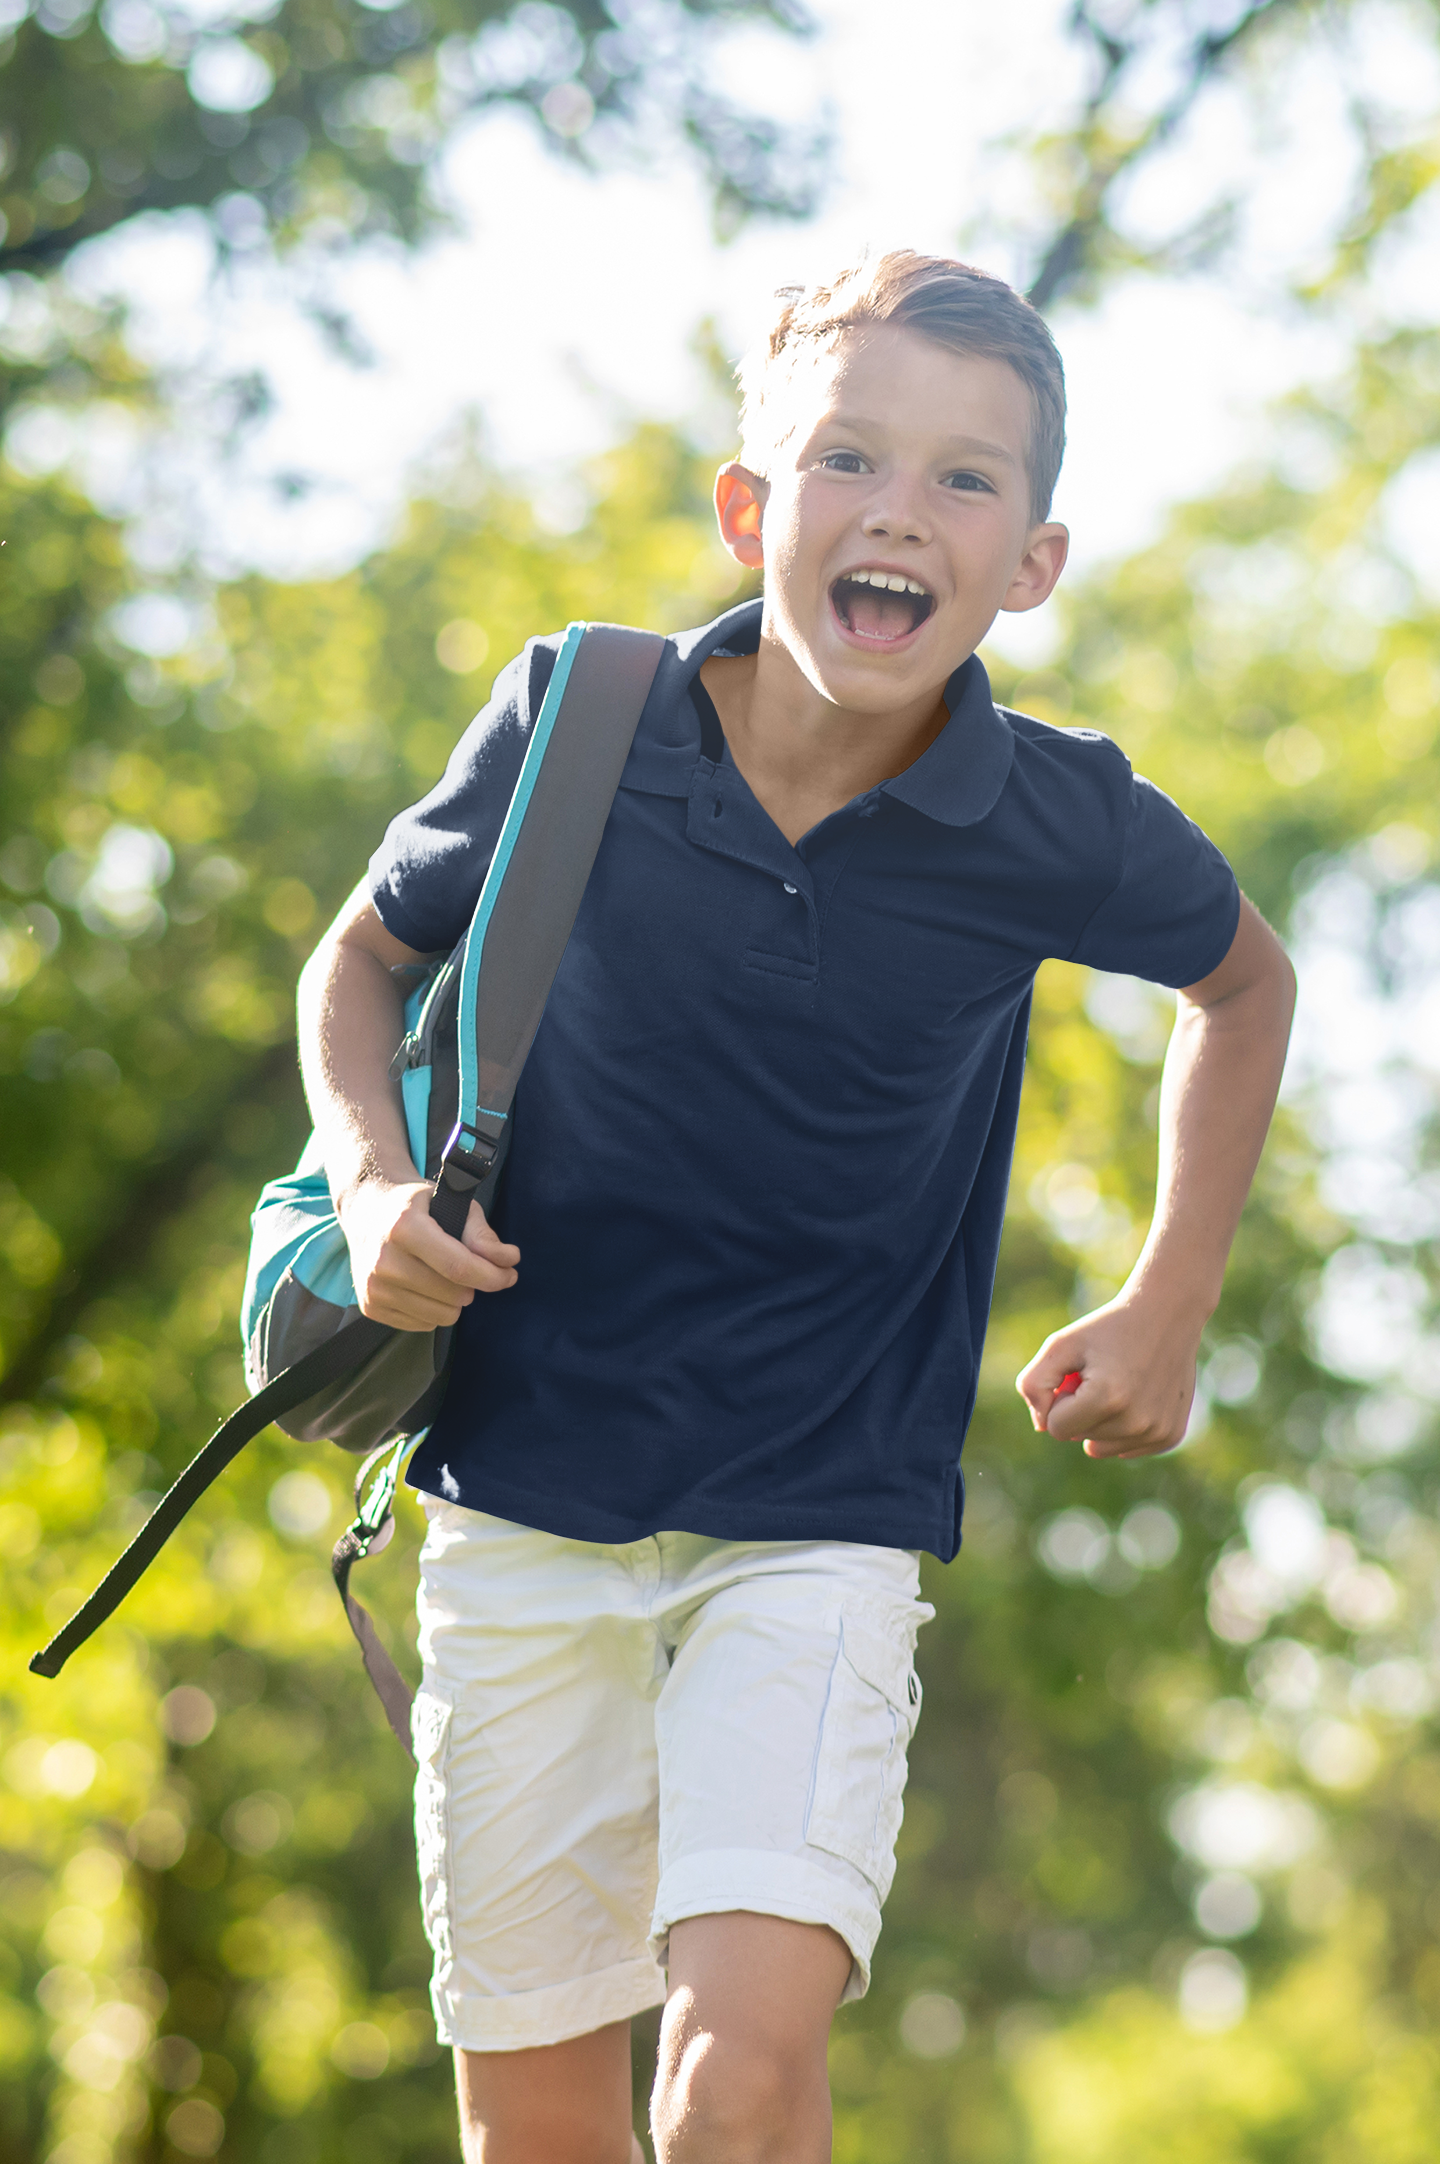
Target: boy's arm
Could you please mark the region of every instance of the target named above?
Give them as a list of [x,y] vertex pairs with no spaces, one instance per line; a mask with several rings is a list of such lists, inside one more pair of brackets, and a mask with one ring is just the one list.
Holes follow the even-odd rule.
[[[1166,1451],[1183,1439],[1193,1397],[1200,1336],[1218,1301],[1228,1254],[1268,1128],[1281,1079],[1295,996],[1295,976],[1284,950],[1254,908],[1242,898],[1238,929],[1226,959],[1209,976],[1182,991],[1162,1077],[1156,1209],[1146,1243],[1123,1289],[1109,1304],[1051,1336],[1016,1382],[1037,1428],[1066,1440],[1083,1438],[1092,1457],[1131,1457]],[[1080,1388],[1057,1398],[1057,1387],[1072,1371],[1081,1374]]]
[[428,1214],[430,1189],[411,1159],[399,1088],[388,1071],[403,1030],[403,1001],[390,971],[426,959],[387,932],[362,883],[346,903],[303,970],[299,988],[299,1036],[305,1088],[339,1219],[349,1246],[357,1297],[364,1315],[408,1330],[452,1325],[477,1292],[502,1290],[515,1283],[519,1250],[499,1240],[473,1202],[462,1241],[449,1238]]

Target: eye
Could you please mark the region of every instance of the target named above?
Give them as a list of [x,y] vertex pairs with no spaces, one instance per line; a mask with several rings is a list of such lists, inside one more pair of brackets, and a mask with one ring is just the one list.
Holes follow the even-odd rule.
[[866,464],[859,454],[845,450],[838,450],[821,455],[818,464],[822,469],[849,474],[858,474],[866,471]]
[[994,485],[983,475],[972,470],[960,470],[944,476],[943,486],[962,492],[995,493]]

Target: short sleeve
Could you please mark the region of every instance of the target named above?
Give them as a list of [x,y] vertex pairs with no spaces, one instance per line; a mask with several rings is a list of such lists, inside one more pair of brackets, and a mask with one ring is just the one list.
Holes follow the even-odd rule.
[[1239,914],[1239,889],[1224,855],[1169,797],[1143,777],[1131,775],[1119,880],[1089,917],[1068,959],[1097,969],[1136,976],[1177,988],[1198,982],[1222,962],[1234,938]]
[[453,947],[467,929],[487,873],[555,659],[556,640],[535,640],[497,676],[490,700],[463,734],[434,790],[392,820],[369,865],[370,895],[384,927],[396,938],[421,953],[437,953]]

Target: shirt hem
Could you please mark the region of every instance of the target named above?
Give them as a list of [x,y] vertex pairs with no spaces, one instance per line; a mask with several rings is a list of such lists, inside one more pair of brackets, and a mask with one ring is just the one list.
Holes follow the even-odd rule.
[[407,914],[389,887],[383,883],[370,887],[370,900],[386,931],[418,953],[430,954],[441,951],[443,944],[429,939]]
[[711,1509],[681,1501],[658,1518],[623,1518],[588,1506],[569,1509],[559,1506],[554,1497],[514,1488],[494,1479],[457,1480],[448,1467],[410,1469],[406,1484],[437,1498],[560,1538],[607,1546],[624,1545],[668,1531],[727,1541],[836,1541],[906,1550],[921,1549],[948,1563],[961,1545],[950,1517],[923,1521],[885,1517],[869,1509],[853,1513],[815,1509],[789,1511],[749,1507],[735,1510]]
[[1229,953],[1238,932],[1241,908],[1241,895],[1237,881],[1233,887],[1231,900],[1232,904],[1228,919],[1229,928],[1223,943],[1197,974],[1185,977],[1172,987],[1178,991],[1188,985],[1201,982],[1223,963]]

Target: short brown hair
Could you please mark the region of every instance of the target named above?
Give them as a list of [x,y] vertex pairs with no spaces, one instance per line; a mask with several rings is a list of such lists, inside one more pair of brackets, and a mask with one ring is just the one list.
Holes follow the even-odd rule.
[[951,352],[1000,359],[1014,370],[1029,390],[1033,417],[1028,461],[1033,521],[1046,520],[1065,449],[1065,390],[1062,360],[1042,316],[1031,304],[1006,283],[956,259],[921,255],[905,249],[847,266],[822,285],[780,289],[781,311],[767,335],[739,365],[742,439],[748,443],[765,432],[762,416],[773,379],[806,347],[823,347],[844,331],[881,323],[909,328]]

